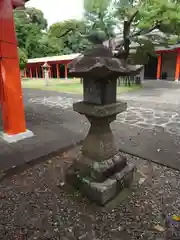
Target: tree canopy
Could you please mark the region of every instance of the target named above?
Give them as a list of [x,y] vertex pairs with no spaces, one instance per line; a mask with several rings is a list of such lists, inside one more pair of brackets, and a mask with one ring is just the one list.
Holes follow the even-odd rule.
[[150,52],[152,54],[156,45],[163,45],[168,46],[168,44],[173,44],[177,43],[178,37],[180,34],[180,8],[178,4],[172,1],[167,0],[163,0],[137,1],[122,1],[118,0],[115,2],[117,11],[115,13],[118,20],[119,30],[119,34],[122,35],[122,41],[119,45],[123,53],[122,57],[127,59],[130,53],[130,44],[136,43],[137,45],[135,57],[139,55],[142,60],[142,54],[146,55]]
[[29,58],[38,56],[42,54],[40,47],[39,40],[43,37],[43,33],[47,28],[47,21],[44,17],[43,13],[39,10],[34,8],[28,8],[24,10],[15,10],[14,13],[15,22],[17,38],[19,47],[24,51]]
[[28,58],[32,58],[46,56],[75,53],[84,51],[89,44],[87,40],[79,34],[79,32],[84,33],[86,29],[86,25],[85,25],[84,21],[80,21],[73,19],[61,22],[56,23],[47,28],[47,21],[44,17],[43,13],[39,10],[34,8],[28,8],[24,10],[18,9],[14,11],[15,22],[18,44],[18,45],[26,54]]
[[107,39],[115,36],[115,19],[114,14],[115,12],[113,8],[112,0],[89,0],[84,0],[84,11],[85,9],[84,18],[87,26],[89,26],[91,30],[95,29],[99,29],[105,32],[106,36]]
[[[150,1],[137,0],[85,0],[85,18],[87,18],[91,24],[92,28],[96,28],[101,25],[108,26],[108,21],[112,22],[111,23],[111,30],[116,33],[118,41],[108,41],[112,44],[115,45],[118,52],[117,56],[126,60],[127,60],[130,55],[130,47],[132,44],[136,45],[136,54],[132,54],[137,60],[137,55],[141,56],[141,60],[143,55],[147,55],[147,53],[153,53],[154,47],[157,44],[166,45],[176,43],[180,34],[180,7],[177,1],[169,0],[148,0]],[[101,29],[105,31],[108,39],[110,40],[110,35],[102,26]]]
[[77,53],[82,52],[85,50],[89,43],[85,38],[81,36],[80,32],[85,34],[86,28],[85,22],[76,20],[75,19],[71,19],[71,20],[64,21],[62,22],[58,22],[50,26],[48,33],[49,38],[52,39],[56,40],[60,44],[62,51],[63,54]]
[[[166,45],[176,43],[180,35],[180,5],[178,0],[150,0],[146,1],[142,0],[84,0],[84,18],[81,20],[70,19],[62,22],[58,22],[52,25],[48,29],[47,25],[47,21],[44,17],[43,13],[39,10],[34,8],[28,8],[24,10],[15,10],[14,16],[19,48],[26,54],[28,58],[66,54],[82,52],[90,46],[92,45],[86,36],[90,33],[95,33],[100,30],[104,35],[107,42],[110,47],[115,47],[118,51],[117,56],[126,60],[130,57],[130,47],[134,44],[136,44],[136,54],[132,56],[136,59],[137,55],[144,59],[142,56],[149,54],[153,54],[154,46],[157,44]],[[115,37],[116,41],[113,40]]]

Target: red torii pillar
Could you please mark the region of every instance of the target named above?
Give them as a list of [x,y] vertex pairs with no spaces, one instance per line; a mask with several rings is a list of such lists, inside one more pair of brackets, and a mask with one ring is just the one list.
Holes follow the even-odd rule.
[[56,67],[56,74],[57,72],[56,76],[57,74],[57,79],[61,78],[60,77],[59,64],[57,62]]
[[65,79],[68,79],[68,66],[66,62],[65,65]]
[[17,44],[15,32],[13,13],[13,8],[23,5],[24,1],[22,0],[0,0],[0,81],[2,113],[2,117],[4,130],[5,134],[10,137],[12,136],[12,142],[19,139],[13,140],[13,136],[21,134],[21,139],[28,136],[25,136],[27,131],[26,128],[23,101],[21,83],[18,54],[17,49]]
[[175,81],[179,81],[180,73],[180,49],[178,49],[177,52],[176,65],[175,77]]
[[158,56],[157,70],[157,78],[156,76],[157,80],[159,80],[161,79],[161,70],[162,60],[162,56],[160,53]]

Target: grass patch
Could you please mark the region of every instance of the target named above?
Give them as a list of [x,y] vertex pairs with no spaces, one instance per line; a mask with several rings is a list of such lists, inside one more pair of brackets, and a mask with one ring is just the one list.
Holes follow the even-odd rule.
[[[83,85],[81,84],[79,79],[65,79],[67,80],[61,79],[53,79],[49,80],[49,86],[45,86],[44,84],[44,80],[40,79],[26,79],[22,81],[22,86],[23,88],[27,88],[53,91],[68,93],[81,94],[82,94],[83,90]],[[142,87],[135,85],[131,85],[133,86],[123,86],[117,87],[117,93],[119,94],[132,91],[138,90]]]

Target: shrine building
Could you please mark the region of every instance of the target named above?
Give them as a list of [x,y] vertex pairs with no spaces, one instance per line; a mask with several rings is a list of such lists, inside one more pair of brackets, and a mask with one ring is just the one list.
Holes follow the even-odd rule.
[[30,59],[29,58],[28,63],[24,71],[24,77],[27,78],[44,78],[42,66],[46,61],[50,67],[49,70],[49,77],[52,78],[62,78],[67,79],[68,77],[68,63],[69,63],[74,59],[80,55],[80,54],[76,53],[78,54],[63,55],[59,56],[46,57]]
[[[151,56],[149,60],[148,64],[145,64],[144,73],[144,79],[156,80],[163,80],[176,81],[180,80],[180,44],[176,44],[168,48],[160,47],[156,47],[156,57]],[[29,58],[28,63],[24,72],[24,77],[29,78],[43,78],[42,66],[46,61],[50,65],[50,69],[49,76],[52,78],[63,78],[68,79],[68,71],[67,64],[80,55],[81,54],[75,54],[57,56],[40,58],[30,59]]]
[[144,79],[155,79],[160,80],[179,81],[180,79],[180,44],[176,44],[176,45],[169,46],[168,48],[162,47],[156,47],[156,57],[150,57],[148,64],[145,65],[145,68]]

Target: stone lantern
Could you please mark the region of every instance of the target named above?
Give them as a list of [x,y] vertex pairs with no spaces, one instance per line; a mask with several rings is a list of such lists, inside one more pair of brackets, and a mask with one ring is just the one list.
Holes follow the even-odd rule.
[[49,66],[47,62],[45,62],[42,67],[44,77],[45,81],[45,86],[48,86],[49,82],[49,78],[50,64]]
[[74,111],[75,111],[86,116],[91,125],[88,134],[83,142],[81,154],[78,157],[67,171],[67,181],[74,186],[83,192],[91,199],[97,202],[98,204],[103,205],[112,199],[123,189],[130,186],[133,179],[134,167],[135,166],[127,164],[126,158],[120,155],[115,143],[113,134],[110,127],[110,123],[116,119],[116,115],[126,110],[127,106],[126,102],[118,101],[116,100],[117,78],[120,76],[128,76],[135,75],[143,68],[140,66],[127,65],[121,60],[114,57],[111,50],[101,44],[98,44],[92,49],[88,51],[82,56],[77,58],[68,65],[69,69],[69,74],[73,77],[83,78],[83,101],[75,103],[73,106]]

